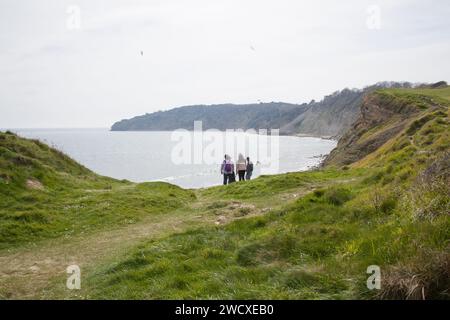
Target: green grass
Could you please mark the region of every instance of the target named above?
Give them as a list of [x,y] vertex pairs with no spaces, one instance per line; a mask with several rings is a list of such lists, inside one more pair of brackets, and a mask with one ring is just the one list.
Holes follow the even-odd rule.
[[[61,153],[37,141],[23,139],[11,134],[0,133],[0,249],[9,248],[45,239],[91,232],[137,222],[144,217],[151,215],[162,214],[184,206],[195,198],[194,193],[166,183],[155,183],[135,184],[124,181],[118,181],[96,175]],[[35,189],[27,187],[27,180],[40,181],[42,188]]]
[[450,85],[445,88],[435,89],[419,89],[421,88],[413,89],[381,89],[376,92],[381,95],[386,99],[383,101],[388,101],[391,99],[397,98],[397,105],[400,107],[410,106],[411,107],[416,107],[422,109],[426,109],[432,106],[441,105],[448,106],[450,99]]
[[[56,276],[44,293],[44,297],[102,299],[187,299],[192,298],[215,299],[393,299],[418,298],[448,299],[450,283],[450,182],[449,161],[450,139],[448,127],[449,88],[439,89],[389,89],[374,93],[377,103],[395,113],[397,118],[378,123],[369,123],[352,134],[355,139],[346,147],[338,146],[338,159],[347,159],[345,152],[351,152],[354,161],[343,167],[328,167],[313,171],[261,177],[248,182],[191,191],[162,183],[135,184],[98,176],[56,151],[38,142],[23,139],[11,134],[0,134],[0,249],[20,248],[26,244],[50,238],[96,232],[139,222],[143,218],[177,213],[177,219],[198,217],[203,220],[213,222],[215,217],[223,217],[228,223],[191,222],[188,227],[146,240],[84,269],[82,290],[76,294],[60,289],[66,278]],[[379,265],[382,273],[382,290],[368,291],[366,268],[371,265]],[[30,189],[27,185],[28,180],[41,182],[43,188]],[[381,141],[380,145],[370,152],[361,148],[371,148]],[[399,129],[392,133],[391,128],[400,124]]]
[[[265,216],[240,220],[223,227],[202,228],[143,244],[118,263],[106,266],[90,275],[87,291],[90,298],[120,299],[124,298],[151,299],[179,298],[186,299],[344,299],[374,296],[365,287],[367,266],[375,264],[385,268],[391,265],[406,263],[425,250],[441,252],[445,249],[449,239],[450,221],[444,214],[433,221],[416,221],[392,204],[379,211],[366,197],[371,188],[361,183],[351,186],[341,186],[329,188],[315,192]],[[435,297],[442,298],[439,293]]]
[[432,89],[427,88],[425,89],[418,88],[414,89],[386,89],[385,91],[406,97],[416,101],[421,98],[417,96],[428,97],[435,99],[440,99],[435,102],[448,103],[450,100],[450,85],[444,88]]
[[272,176],[262,176],[257,179],[245,184],[234,184],[227,187],[220,186],[218,187],[213,187],[203,190],[202,194],[207,197],[213,197],[217,199],[251,199],[269,197],[273,195],[303,186],[319,185],[331,181],[338,179],[348,179],[358,177],[362,172],[362,170],[356,170],[352,173],[344,172],[339,172],[335,170],[317,170],[304,173],[289,173]]

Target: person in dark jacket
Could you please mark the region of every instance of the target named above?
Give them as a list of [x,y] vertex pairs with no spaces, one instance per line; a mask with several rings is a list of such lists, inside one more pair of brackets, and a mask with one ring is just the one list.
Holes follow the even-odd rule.
[[253,163],[251,162],[249,157],[247,157],[246,171],[246,175],[245,179],[247,180],[251,180],[251,178],[253,170]]

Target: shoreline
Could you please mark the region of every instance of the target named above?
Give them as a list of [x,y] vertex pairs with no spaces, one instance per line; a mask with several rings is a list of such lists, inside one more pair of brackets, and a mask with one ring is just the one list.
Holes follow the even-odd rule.
[[[310,138],[319,138],[325,140],[329,140],[338,141],[339,139],[338,137],[334,136],[325,136],[312,134],[302,133],[296,133],[292,134],[280,133],[279,136],[288,137]],[[110,128],[107,130],[110,132],[172,132],[178,130],[186,130],[189,132],[194,132],[194,130],[190,130],[182,128],[180,128],[172,130],[114,130]],[[218,132],[225,133],[228,131],[218,130],[216,131]],[[208,129],[206,130],[201,131],[203,132],[207,132],[207,130],[211,130],[212,129]],[[240,129],[228,129],[231,130],[242,130]],[[242,133],[246,133],[246,131],[242,131]],[[255,133],[259,135],[258,131]]]

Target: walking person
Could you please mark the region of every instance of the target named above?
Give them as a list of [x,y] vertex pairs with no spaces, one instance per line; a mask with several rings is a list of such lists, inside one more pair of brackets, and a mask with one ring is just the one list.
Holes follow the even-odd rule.
[[236,170],[239,176],[239,181],[244,181],[245,179],[246,165],[246,161],[243,155],[241,154],[239,154],[238,159],[236,163]]
[[251,178],[253,171],[253,164],[250,159],[251,158],[247,157],[246,174],[246,175],[245,179],[247,180],[251,180]]
[[235,181],[234,164],[229,155],[225,155],[224,160],[221,166],[221,173],[223,176],[223,184],[226,185]]

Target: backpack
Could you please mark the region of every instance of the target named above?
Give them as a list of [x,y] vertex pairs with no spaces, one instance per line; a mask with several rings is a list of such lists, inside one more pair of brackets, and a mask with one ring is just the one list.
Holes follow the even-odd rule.
[[232,167],[232,163],[228,161],[225,161],[224,168],[224,173],[227,173],[228,174],[233,172]]
[[247,172],[252,172],[253,170],[253,164],[251,161],[249,164],[248,162],[247,168]]

